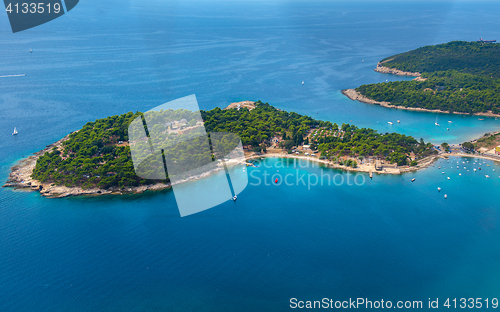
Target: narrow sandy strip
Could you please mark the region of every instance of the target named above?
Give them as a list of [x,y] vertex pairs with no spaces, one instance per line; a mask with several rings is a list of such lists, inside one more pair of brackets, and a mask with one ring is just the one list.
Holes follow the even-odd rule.
[[425,158],[418,161],[418,165],[413,167],[407,166],[388,167],[384,167],[383,170],[376,170],[373,163],[365,164],[360,164],[358,159],[358,166],[355,168],[337,164],[327,160],[321,159],[315,157],[307,156],[296,155],[284,153],[269,153],[271,154],[256,155],[252,155],[246,158],[250,160],[262,158],[277,158],[294,159],[305,160],[320,163],[326,165],[331,168],[335,169],[339,169],[345,171],[370,173],[385,174],[398,174],[415,171],[427,168],[435,161],[439,158],[439,155],[433,155]]

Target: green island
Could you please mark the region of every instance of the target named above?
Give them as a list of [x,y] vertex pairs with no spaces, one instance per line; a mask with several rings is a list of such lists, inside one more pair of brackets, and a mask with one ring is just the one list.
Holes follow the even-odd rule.
[[492,43],[454,41],[448,43],[423,47],[407,52],[385,58],[378,65],[376,70],[380,72],[411,75],[416,75],[420,77],[411,81],[399,81],[362,85],[354,90],[362,97],[354,98],[343,92],[351,98],[373,104],[383,104],[388,107],[399,107],[455,113],[459,113],[498,116],[500,109],[500,45]]
[[[195,120],[193,113],[185,110],[169,111],[169,119],[185,120],[179,127],[178,132],[188,132],[198,126],[204,126],[207,133],[228,132],[238,135],[242,142],[246,156],[259,155],[294,155],[298,154],[305,155],[305,147],[310,145],[310,152],[319,153],[315,157],[331,164],[349,166],[354,169],[361,156],[376,158],[396,166],[417,166],[417,160],[436,153],[431,144],[408,136],[395,133],[381,134],[374,130],[347,124],[339,125],[326,121],[319,121],[307,116],[280,110],[266,103],[260,101],[253,103],[253,108],[216,108],[206,111],[201,111],[202,121]],[[85,189],[95,189],[104,190],[114,188],[122,189],[138,187],[161,183],[169,184],[169,177],[160,180],[139,178],[135,173],[129,144],[141,144],[130,138],[129,127],[134,120],[144,114],[130,112],[125,114],[112,116],[87,123],[78,131],[72,133],[63,139],[32,157],[32,166],[16,167],[10,177],[10,186],[19,187],[28,180],[31,187],[37,187],[40,191],[60,187]],[[198,157],[189,143],[179,151],[176,159],[191,159]],[[158,135],[171,138],[177,135],[169,127]],[[162,163],[156,164],[153,160],[148,163],[149,172]],[[164,114],[156,111],[155,118]],[[200,153],[211,152],[203,149]],[[50,193],[57,194],[57,190]]]

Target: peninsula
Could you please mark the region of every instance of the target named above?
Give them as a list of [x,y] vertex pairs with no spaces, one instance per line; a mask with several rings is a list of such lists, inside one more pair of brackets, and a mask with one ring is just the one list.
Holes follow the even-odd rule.
[[382,73],[417,77],[411,81],[400,81],[363,85],[355,89],[342,90],[343,94],[354,100],[358,100],[365,103],[380,105],[385,107],[435,112],[478,115],[496,117],[500,116],[500,45],[492,43],[454,41],[449,43],[424,47],[389,57],[380,61],[375,70]]
[[[291,112],[282,111],[262,101],[252,102],[247,101],[231,105],[225,109],[217,108],[201,112],[202,124],[192,118],[195,114],[185,110],[171,111],[161,111],[156,114],[168,113],[179,121],[168,122],[163,130],[157,132],[166,137],[187,133],[194,127],[204,125],[207,133],[226,132],[237,134],[241,140],[247,157],[292,157],[321,162],[336,168],[353,171],[370,172],[380,169],[379,173],[399,173],[423,168],[432,162],[437,153],[431,144],[405,135],[394,133],[381,134],[374,130],[347,124],[339,125]],[[29,157],[14,166],[7,182],[4,186],[35,190],[48,197],[60,197],[80,195],[92,195],[138,193],[148,190],[161,190],[171,186],[169,178],[158,180],[149,180],[138,177],[134,170],[129,142],[129,126],[133,120],[143,114],[130,112],[125,114],[104,118],[85,124],[83,128],[68,135],[64,138]],[[196,160],[196,149],[185,146],[176,157],[180,160],[191,158]],[[154,170],[155,162],[148,165]],[[382,165],[387,169],[381,170]]]

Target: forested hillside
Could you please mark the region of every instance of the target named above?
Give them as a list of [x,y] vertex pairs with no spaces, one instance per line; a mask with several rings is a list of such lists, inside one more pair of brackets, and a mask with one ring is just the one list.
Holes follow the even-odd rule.
[[453,41],[448,43],[423,47],[410,51],[388,57],[382,60],[384,66],[410,72],[428,73],[451,70],[477,75],[493,76],[495,78],[500,78],[500,45],[489,43],[470,42],[462,41]]
[[381,102],[388,102],[392,105],[433,110],[438,110],[451,113],[455,112],[472,114],[477,113],[490,113],[498,114],[500,110],[500,45],[489,43],[455,41],[449,43],[419,48],[415,50],[389,57],[381,61],[384,66],[410,72],[420,72],[423,79],[363,85],[355,89],[361,94],[368,98]]
[[491,112],[498,114],[500,107],[500,79],[493,79],[488,77],[461,73],[451,70],[444,72],[425,73],[421,76],[428,79],[424,81],[401,81],[364,85],[355,89],[365,96],[378,101],[385,101],[397,106],[411,107],[452,112],[470,113]]
[[[322,155],[330,157],[335,155],[366,156],[370,155],[383,157],[389,161],[402,165],[410,164],[409,155],[414,152],[417,157],[430,153],[430,146],[411,137],[397,134],[379,134],[370,129],[359,129],[353,125],[345,124],[339,129],[337,125],[327,121],[317,121],[310,117],[291,112],[281,111],[268,104],[257,101],[255,109],[224,109],[217,108],[207,111],[201,111],[202,120],[198,120],[199,114],[184,110],[168,110],[143,114],[139,112],[113,116],[87,123],[82,129],[71,134],[59,149],[55,148],[38,159],[32,177],[39,181],[58,185],[107,188],[117,186],[122,188],[159,182],[168,182],[169,178],[165,174],[162,156],[175,158],[177,164],[182,167],[184,163],[189,166],[204,165],[208,156],[218,151],[200,147],[206,145],[207,141],[199,134],[204,133],[203,124],[214,145],[214,133],[226,132],[236,134],[249,151],[270,147],[272,138],[283,140],[285,150],[300,144],[305,140],[321,151]],[[148,155],[148,151],[160,149],[156,142],[163,142],[167,140],[171,144],[178,144],[173,151],[163,150],[160,154]],[[150,179],[140,178],[136,173],[132,160],[133,156],[142,161],[142,176],[155,177]],[[158,120],[151,129],[147,129],[138,117],[143,115],[151,120]],[[146,130],[152,141],[152,145],[140,135]],[[132,156],[129,144],[144,147],[136,150]],[[315,136],[311,135],[313,129],[328,129]],[[187,135],[189,140],[180,139],[179,135]],[[236,144],[227,139],[230,149]],[[210,158],[215,160],[215,155]]]

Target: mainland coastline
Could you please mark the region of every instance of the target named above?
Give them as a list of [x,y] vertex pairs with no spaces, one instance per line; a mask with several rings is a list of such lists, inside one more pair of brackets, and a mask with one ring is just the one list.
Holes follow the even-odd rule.
[[486,113],[484,112],[474,113],[472,114],[460,112],[455,112],[451,113],[447,111],[426,109],[423,108],[409,107],[393,105],[389,102],[382,101],[382,102],[371,99],[366,97],[354,89],[345,89],[340,92],[350,99],[354,101],[358,101],[366,104],[377,105],[387,108],[400,109],[404,110],[424,112],[439,113],[448,114],[465,115],[469,115],[489,117],[500,117],[500,114],[495,114],[490,111]]
[[[500,117],[499,105],[500,97],[496,96],[496,89],[500,83],[500,77],[497,72],[500,64],[496,56],[500,50],[500,46],[493,43],[481,41],[474,42],[458,41],[453,41],[448,43],[423,47],[391,56],[378,62],[374,70],[379,73],[411,77],[415,77],[411,83],[397,81],[389,84],[381,83],[366,84],[354,89],[346,89],[341,92],[350,99],[355,100],[368,104],[379,105],[383,107],[435,113],[492,117]],[[426,103],[425,108],[421,108],[422,103]],[[425,93],[432,90],[431,94]]]

